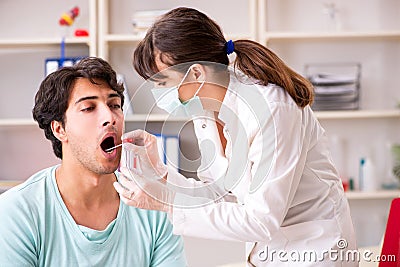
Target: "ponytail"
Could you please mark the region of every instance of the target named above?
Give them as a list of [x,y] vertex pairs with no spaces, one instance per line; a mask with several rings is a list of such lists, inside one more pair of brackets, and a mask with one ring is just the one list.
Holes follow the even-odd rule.
[[314,95],[313,92],[313,86],[308,80],[288,67],[278,56],[266,47],[256,42],[249,40],[238,40],[234,42],[234,50],[236,54],[236,58],[234,62],[234,67],[239,69],[248,76],[252,77],[261,82],[262,85],[267,85],[270,83],[276,84],[286,90],[299,107],[303,107],[312,104]]

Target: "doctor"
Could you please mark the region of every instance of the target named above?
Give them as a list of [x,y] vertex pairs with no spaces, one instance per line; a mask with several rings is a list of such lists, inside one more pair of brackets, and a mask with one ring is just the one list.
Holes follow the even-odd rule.
[[[316,119],[310,107],[313,99],[313,87],[307,80],[292,70],[268,48],[249,40],[226,41],[218,25],[203,13],[191,8],[177,8],[163,15],[148,31],[146,36],[140,43],[134,53],[134,67],[141,76],[154,82],[156,88],[152,90],[158,106],[173,115],[192,115],[202,159],[198,172],[200,180],[188,179],[172,169],[165,166],[158,155],[156,137],[142,130],[137,130],[123,135],[124,150],[139,156],[140,169],[121,168],[121,181],[113,185],[126,203],[139,208],[166,211],[173,223],[175,234],[214,239],[246,242],[247,266],[359,266],[346,252],[357,249],[349,208],[342,185],[329,153],[325,132]],[[234,68],[229,67],[228,55],[234,52],[236,57],[233,63]]]

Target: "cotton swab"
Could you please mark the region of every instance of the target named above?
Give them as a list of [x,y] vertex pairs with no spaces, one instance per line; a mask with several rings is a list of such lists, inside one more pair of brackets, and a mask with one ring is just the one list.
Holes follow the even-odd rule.
[[108,152],[109,152],[123,145],[122,143],[120,144],[115,146],[107,149],[103,151]]

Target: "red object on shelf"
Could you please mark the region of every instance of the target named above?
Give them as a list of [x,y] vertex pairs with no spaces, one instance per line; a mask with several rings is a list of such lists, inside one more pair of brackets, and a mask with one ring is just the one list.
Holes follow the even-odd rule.
[[346,180],[342,180],[342,183],[344,191],[348,191],[349,189],[349,182]]
[[74,35],[78,37],[84,37],[89,36],[89,34],[87,30],[83,29],[76,29]]
[[73,23],[75,19],[79,14],[79,7],[75,6],[77,7],[72,8],[68,13],[64,13],[61,17],[59,21],[59,24],[63,26],[71,26]]

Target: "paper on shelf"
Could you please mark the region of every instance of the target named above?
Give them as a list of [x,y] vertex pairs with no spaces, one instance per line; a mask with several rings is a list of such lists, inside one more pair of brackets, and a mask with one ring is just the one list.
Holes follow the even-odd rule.
[[353,84],[357,82],[357,77],[352,75],[345,75],[329,74],[320,73],[312,75],[309,78],[310,82],[315,85],[336,85]]

